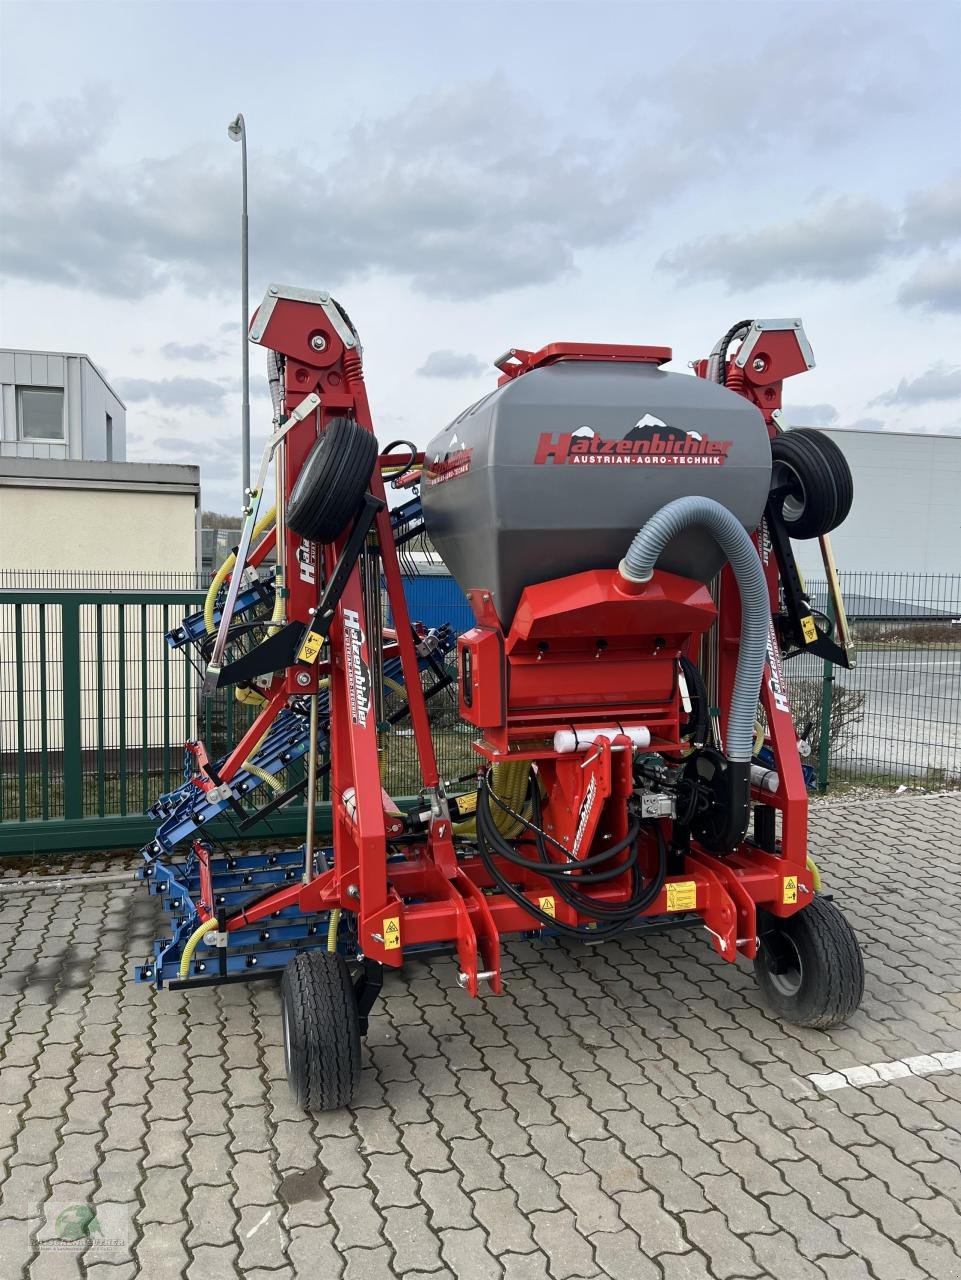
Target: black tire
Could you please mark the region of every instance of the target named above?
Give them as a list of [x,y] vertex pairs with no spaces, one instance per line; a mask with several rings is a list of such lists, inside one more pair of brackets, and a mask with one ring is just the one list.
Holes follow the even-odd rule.
[[802,428],[775,436],[771,443],[772,459],[772,486],[786,488],[781,513],[789,537],[801,540],[814,538],[830,532],[840,524],[849,512],[853,497],[853,482],[847,462],[838,446],[822,433],[814,429]]
[[323,951],[311,951],[298,954],[284,969],[281,986],[285,1066],[291,1090],[298,1103],[307,1112],[318,1113],[348,1106],[358,1083],[361,1061],[359,1020],[355,993],[348,966],[343,956]]
[[286,520],[290,530],[311,542],[329,543],[339,536],[358,509],[371,478],[378,454],[377,438],[350,418],[338,418],[331,421],[308,455],[291,491],[286,512]]
[[838,503],[833,528],[837,527],[844,522],[849,514],[853,503],[854,489],[853,477],[848,462],[841,448],[825,433],[814,428],[796,428],[790,433],[796,437],[800,435],[813,441],[826,460],[831,470],[836,490]]
[[755,976],[764,999],[775,1014],[794,1025],[826,1029],[843,1024],[859,1008],[864,990],[863,958],[856,935],[845,917],[830,900],[816,896],[810,904],[789,918],[781,919],[762,911],[758,915],[759,950],[754,961]]

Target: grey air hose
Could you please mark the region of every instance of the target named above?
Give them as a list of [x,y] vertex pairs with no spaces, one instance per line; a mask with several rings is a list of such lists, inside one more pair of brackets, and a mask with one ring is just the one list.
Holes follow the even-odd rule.
[[713,536],[731,564],[739,587],[741,606],[741,633],[735,680],[728,716],[726,751],[729,760],[734,763],[751,762],[757,708],[766,657],[770,617],[770,603],[767,584],[755,545],[738,520],[724,507],[713,499],[693,495],[679,498],[669,503],[648,520],[636,535],[619,567],[622,578],[635,583],[651,579],[656,562],[666,546],[682,531],[693,526],[702,527]]

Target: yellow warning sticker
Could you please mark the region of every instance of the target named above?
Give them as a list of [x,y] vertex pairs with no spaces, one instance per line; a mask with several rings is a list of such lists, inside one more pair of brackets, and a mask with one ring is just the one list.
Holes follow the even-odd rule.
[[684,881],[667,883],[667,911],[684,911],[696,909],[696,891],[697,887],[695,881]]
[[814,643],[817,639],[817,631],[813,616],[807,615],[801,618],[801,627],[804,640],[807,644]]
[[384,949],[389,950],[398,949],[400,946],[400,940],[399,917],[390,917],[384,919]]
[[798,892],[798,878],[795,876],[789,876],[784,878],[783,885],[783,893],[782,900],[783,904],[793,904],[797,902]]
[[306,635],[297,656],[299,661],[305,663],[313,663],[317,658],[324,644],[324,639],[319,633],[312,631]]
[[458,811],[461,816],[476,812],[477,806],[477,793],[473,792],[462,795],[456,797],[456,806]]
[[555,896],[541,896],[538,900],[538,904],[541,911],[553,918],[556,916],[555,900]]

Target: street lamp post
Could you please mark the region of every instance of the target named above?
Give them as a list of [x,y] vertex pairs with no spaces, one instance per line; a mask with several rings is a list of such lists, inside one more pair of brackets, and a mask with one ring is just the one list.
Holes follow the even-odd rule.
[[248,260],[247,148],[244,116],[239,113],[228,127],[228,138],[241,144],[242,191],[241,237],[241,276],[242,310],[241,326],[242,356],[242,485],[243,494],[242,506],[247,506],[247,492],[250,486],[250,427],[248,323],[249,317]]

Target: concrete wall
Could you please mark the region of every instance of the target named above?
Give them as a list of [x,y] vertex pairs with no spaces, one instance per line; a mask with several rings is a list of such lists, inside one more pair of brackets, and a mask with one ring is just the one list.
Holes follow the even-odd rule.
[[[961,436],[839,430],[825,431],[843,450],[853,473],[855,495],[851,513],[843,525],[830,536],[840,572],[878,572],[928,574],[961,574]],[[815,579],[824,576],[817,542],[794,542],[795,552],[803,572]]]
[[[180,622],[181,607],[149,604],[149,588],[193,589],[198,560],[199,468],[188,466],[0,458],[0,586],[42,589],[50,591],[50,604],[14,604],[15,595],[0,600],[0,649],[5,657],[4,679],[0,680],[0,755],[15,753],[22,732],[27,754],[38,756],[44,743],[48,752],[59,753],[64,747],[61,615],[58,592],[71,588],[148,590],[144,604],[117,605],[106,595],[101,606],[83,605],[80,612],[81,684],[81,747],[88,750],[158,748],[168,739],[176,754],[189,733],[195,704],[186,660],[171,654],[163,638],[166,630]],[[181,581],[144,580],[144,574],[182,574]],[[41,687],[46,679],[47,715],[43,721]],[[14,654],[18,647],[22,658],[19,688]],[[121,732],[120,708],[126,708]]]
[[198,568],[199,471],[198,467],[150,464],[39,461],[0,458],[0,567],[9,570],[70,570],[120,572],[191,572]]
[[[106,415],[112,418],[113,461],[124,461],[126,457],[125,427],[125,407],[88,356],[79,354],[19,351],[4,348],[0,353],[0,456],[39,459],[107,460]],[[17,410],[17,387],[46,387],[64,389],[65,432],[63,441],[20,440]]]

